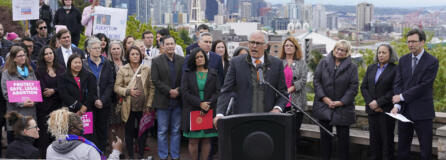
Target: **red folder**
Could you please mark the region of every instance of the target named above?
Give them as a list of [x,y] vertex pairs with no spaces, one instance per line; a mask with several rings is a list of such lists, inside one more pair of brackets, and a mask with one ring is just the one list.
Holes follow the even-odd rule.
[[193,131],[209,129],[212,129],[213,127],[213,110],[209,110],[207,114],[203,116],[200,115],[200,111],[191,111],[190,114],[190,130]]

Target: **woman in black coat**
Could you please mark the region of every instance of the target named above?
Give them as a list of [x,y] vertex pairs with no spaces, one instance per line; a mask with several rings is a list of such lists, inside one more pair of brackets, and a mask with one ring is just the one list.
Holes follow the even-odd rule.
[[71,33],[72,41],[72,43],[78,46],[80,38],[80,35],[82,31],[83,27],[81,23],[82,15],[80,11],[72,5],[74,0],[63,0],[61,1],[63,6],[57,10],[54,16],[54,25],[65,25]]
[[[327,57],[320,61],[316,69],[313,82],[314,83],[315,95],[313,107],[313,114],[325,128],[331,131],[333,126],[336,126],[338,141],[338,147],[340,154],[340,159],[348,159],[349,133],[349,126],[354,123],[356,119],[355,114],[355,106],[354,102],[358,87],[358,78],[357,65],[353,64],[350,55],[351,47],[350,42],[343,40],[337,42],[332,52],[327,55]],[[323,155],[322,159],[327,160],[331,158],[331,145],[332,137],[321,129],[320,135],[321,137],[321,148]]]
[[94,106],[94,102],[97,98],[96,78],[93,74],[82,68],[83,64],[80,55],[76,54],[72,54],[69,58],[66,72],[59,78],[57,82],[58,90],[60,96],[62,100],[62,106],[68,107],[70,111],[78,114],[79,115],[83,115],[87,110],[91,110]]
[[208,68],[208,60],[204,51],[200,48],[192,49],[190,56],[195,58],[190,58],[188,62],[188,70],[183,74],[181,87],[183,103],[182,116],[183,136],[189,138],[189,151],[193,160],[198,159],[198,145],[201,140],[201,154],[200,159],[207,159],[211,148],[210,138],[218,136],[214,127],[206,130],[190,131],[190,115],[191,111],[199,111],[202,116],[209,114],[208,111],[212,109],[213,113],[212,117],[215,117],[216,112],[215,110],[218,94],[219,96],[220,84],[217,71]]
[[32,117],[28,116],[24,116],[14,111],[7,113],[6,118],[13,129],[15,136],[15,140],[7,146],[6,153],[6,158],[11,159],[37,159],[41,158],[39,152],[39,150],[35,147],[33,145],[34,140],[39,138],[39,129],[36,122]]
[[377,63],[369,65],[361,85],[361,91],[366,104],[366,111],[368,114],[370,137],[370,149],[371,155],[370,159],[374,160],[377,159],[394,159],[393,155],[394,151],[394,136],[395,120],[391,117],[386,115],[385,112],[389,112],[393,107],[392,99],[393,93],[393,84],[397,70],[397,65],[393,63],[398,61],[397,55],[389,44],[381,44],[377,49],[375,60]]
[[57,91],[57,78],[61,76],[65,71],[65,69],[57,63],[56,57],[52,49],[48,46],[42,48],[38,57],[38,64],[36,77],[40,82],[43,101],[37,104],[36,111],[37,119],[37,123],[41,131],[39,135],[41,136],[37,141],[37,145],[41,153],[41,158],[45,158],[46,153],[46,149],[52,141],[47,131],[48,127],[47,123],[48,117],[51,112],[60,108],[61,106],[61,100]]

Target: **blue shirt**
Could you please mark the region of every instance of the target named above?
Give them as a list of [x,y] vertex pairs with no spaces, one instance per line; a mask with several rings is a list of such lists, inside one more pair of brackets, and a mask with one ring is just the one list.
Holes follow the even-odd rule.
[[388,63],[386,64],[382,67],[381,68],[379,62],[378,65],[377,71],[375,77],[375,85],[377,81],[378,81],[379,77],[388,65]]
[[90,55],[88,58],[88,65],[94,75],[95,75],[97,82],[101,81],[100,80],[99,77],[100,79],[100,72],[101,72],[104,60],[104,57],[100,56],[101,60],[102,61],[98,64],[100,65],[95,65],[97,64],[93,62],[90,58]]

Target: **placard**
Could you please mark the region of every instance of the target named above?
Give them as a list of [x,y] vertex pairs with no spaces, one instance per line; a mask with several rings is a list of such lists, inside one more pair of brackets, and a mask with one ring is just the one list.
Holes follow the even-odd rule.
[[84,135],[89,134],[93,134],[93,116],[92,112],[85,112],[87,113],[83,114],[81,118],[83,122],[84,131]]
[[125,37],[126,31],[127,13],[127,9],[114,8],[110,8],[98,6],[94,8],[95,12],[94,13],[93,30],[93,34],[102,33],[106,35],[109,39],[114,40],[118,40],[123,41]]
[[22,80],[18,80],[20,81],[6,81],[7,90],[8,94],[8,101],[11,103],[24,102],[28,100],[30,100],[34,102],[42,102],[42,95],[41,91],[40,82],[38,81]]
[[39,0],[13,0],[12,3],[12,9],[13,17],[13,21],[28,20],[32,20],[39,19]]

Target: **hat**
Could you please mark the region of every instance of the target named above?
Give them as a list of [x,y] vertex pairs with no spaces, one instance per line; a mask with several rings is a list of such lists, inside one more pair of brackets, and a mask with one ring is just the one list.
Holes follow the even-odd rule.
[[8,33],[7,34],[7,40],[13,41],[14,40],[18,38],[19,38],[18,35],[14,32],[10,32]]

